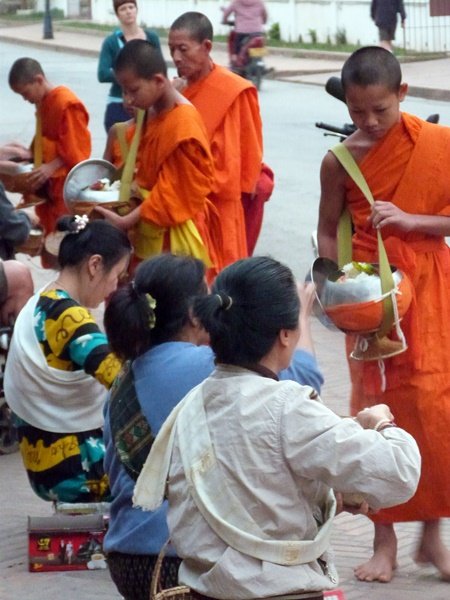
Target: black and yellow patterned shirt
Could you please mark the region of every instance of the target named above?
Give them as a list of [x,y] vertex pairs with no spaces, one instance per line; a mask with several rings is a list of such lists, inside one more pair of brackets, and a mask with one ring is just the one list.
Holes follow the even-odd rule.
[[110,387],[121,367],[121,362],[110,350],[106,336],[99,328],[88,309],[80,305],[65,291],[59,289],[47,291],[41,294],[34,313],[35,320],[34,327],[37,337],[48,364],[54,368],[67,371],[83,370],[94,377],[106,387]]

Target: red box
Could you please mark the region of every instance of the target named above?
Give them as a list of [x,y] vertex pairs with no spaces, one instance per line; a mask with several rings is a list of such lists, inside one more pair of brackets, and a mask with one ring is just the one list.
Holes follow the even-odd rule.
[[324,592],[324,599],[329,600],[345,600],[344,592],[342,590],[338,589],[333,589],[335,590],[328,590]]
[[107,565],[102,546],[106,527],[105,519],[101,514],[89,515],[66,515],[56,514],[49,517],[28,517],[29,559],[29,572],[105,569]]

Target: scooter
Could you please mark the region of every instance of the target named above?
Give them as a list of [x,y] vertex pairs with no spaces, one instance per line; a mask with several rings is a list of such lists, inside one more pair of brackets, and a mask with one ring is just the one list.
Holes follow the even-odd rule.
[[[324,136],[337,136],[342,142],[347,137],[356,131],[356,126],[352,123],[344,123],[343,126],[337,126],[322,122],[316,122],[315,127],[325,130]],[[327,81],[325,85],[325,90],[333,97],[345,103],[345,96],[340,77],[332,76]],[[425,119],[429,122],[437,124],[439,122],[440,114],[431,114]]]
[[234,54],[234,45],[236,34],[233,21],[228,20],[223,23],[231,27],[228,39],[228,50],[230,65],[230,69],[237,74],[253,82],[256,88],[260,90],[263,77],[269,71],[265,66],[263,58],[267,53],[265,34],[261,32],[250,34],[243,39],[238,54]]

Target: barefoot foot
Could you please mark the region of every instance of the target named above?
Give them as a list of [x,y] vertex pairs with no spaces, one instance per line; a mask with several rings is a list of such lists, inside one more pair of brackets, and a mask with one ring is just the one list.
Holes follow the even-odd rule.
[[378,581],[384,583],[390,582],[397,565],[396,561],[390,556],[382,551],[375,552],[370,560],[356,567],[354,570],[355,575],[358,580],[369,582]]
[[387,583],[391,581],[394,571],[397,566],[396,556],[397,552],[397,541],[393,525],[391,524],[375,524],[374,553],[370,560],[356,567],[354,571],[356,578],[361,581],[371,582],[376,581]]
[[440,535],[440,526],[439,521],[428,521],[424,523],[422,538],[415,556],[415,561],[420,564],[433,564],[438,570],[442,580],[450,582],[450,551],[444,545]]

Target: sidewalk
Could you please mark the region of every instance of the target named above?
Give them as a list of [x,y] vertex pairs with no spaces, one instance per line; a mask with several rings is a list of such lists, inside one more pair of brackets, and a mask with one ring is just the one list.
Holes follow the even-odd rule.
[[[0,540],[0,600],[51,600],[62,597],[66,600],[121,600],[107,572],[97,571],[29,574],[27,563],[27,516],[46,516],[52,514],[52,507],[35,496],[29,486],[19,453],[0,457],[0,510],[2,529]],[[339,588],[345,590],[346,600],[446,600],[450,597],[450,584],[438,581],[433,568],[416,566],[412,559],[419,533],[419,525],[415,523],[400,524],[396,528],[399,540],[399,567],[391,584],[360,583],[354,578],[352,568],[370,557],[372,541],[372,525],[365,517],[354,517],[344,513],[336,518],[332,543],[341,580]],[[319,363],[323,366],[326,384],[321,392],[324,402],[342,416],[348,412],[349,383],[343,348],[343,335],[326,330],[318,321],[313,322],[313,331]],[[96,57],[104,36],[54,30],[55,40],[42,40],[42,24],[17,27],[0,28],[0,40],[38,47],[52,47],[58,51],[70,51]],[[330,74],[338,73],[345,56],[329,56],[325,58],[292,56],[288,53],[271,53],[267,63],[275,68],[277,79],[322,85]],[[450,100],[450,58],[427,62],[407,63],[403,65],[406,80],[417,90],[428,97]],[[37,259],[20,258],[32,266],[36,287],[44,285],[44,277],[50,279],[52,275],[39,269]],[[212,55],[218,63],[226,64],[227,60],[225,49],[217,47]],[[444,523],[444,536],[450,547],[450,520]],[[163,53],[169,58],[167,46],[163,45]]]
[[[271,48],[267,60],[267,65],[274,68],[275,79],[323,86],[330,75],[338,75],[347,55],[332,52],[298,51],[290,49],[275,49]],[[72,29],[57,24],[53,26],[54,40],[43,40],[43,23],[12,26],[0,26],[0,40],[21,43],[27,46],[53,48],[57,51],[73,52],[80,55],[97,56],[105,34]],[[450,100],[450,57],[432,60],[403,62],[402,67],[404,79],[409,85],[409,95],[438,100]],[[211,56],[219,64],[227,64],[228,60],[225,44],[216,43]],[[166,59],[170,59],[166,40],[162,40],[163,53]]]

